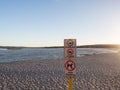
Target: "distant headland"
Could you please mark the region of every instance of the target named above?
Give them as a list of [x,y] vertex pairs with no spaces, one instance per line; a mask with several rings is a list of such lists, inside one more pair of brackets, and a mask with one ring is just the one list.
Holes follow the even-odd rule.
[[[79,46],[78,44],[77,48],[120,48],[120,44],[96,44],[94,45],[83,45]],[[63,48],[65,46],[56,46],[42,47],[29,47],[15,46],[0,46],[1,50],[2,49],[15,50],[27,48]]]
[[0,46],[1,49],[14,50],[22,49],[26,47],[13,46]]

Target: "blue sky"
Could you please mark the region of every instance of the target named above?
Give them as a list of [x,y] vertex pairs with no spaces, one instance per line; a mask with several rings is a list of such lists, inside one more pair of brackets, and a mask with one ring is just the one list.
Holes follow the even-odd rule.
[[92,44],[120,44],[120,0],[0,0],[0,45],[19,46],[52,46],[63,45],[63,40],[67,38],[76,38],[77,40],[77,44],[79,45]]

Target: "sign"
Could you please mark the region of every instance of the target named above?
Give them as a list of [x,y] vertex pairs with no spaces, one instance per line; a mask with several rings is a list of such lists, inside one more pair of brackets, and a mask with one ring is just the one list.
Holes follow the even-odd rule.
[[76,60],[75,62],[76,58],[76,39],[64,39],[64,56],[66,61],[65,61],[64,65],[65,69],[65,73],[66,75],[70,75],[70,76],[76,73]]
[[71,56],[74,54],[74,50],[70,48],[68,50],[67,48],[67,53],[70,57]]
[[75,75],[76,71],[76,65],[75,60],[66,60],[66,61],[64,65],[65,69],[65,74],[68,75]]
[[71,57],[75,58],[76,56],[76,48],[65,48],[64,51],[65,54],[64,55],[65,58],[71,58]]
[[64,39],[64,57],[67,58],[73,57],[74,59],[76,56],[76,39]]
[[64,39],[64,47],[66,48],[70,47],[68,48],[76,47],[76,39]]
[[69,71],[74,71],[76,69],[76,65],[74,61],[72,60],[67,60],[65,63],[65,69]]

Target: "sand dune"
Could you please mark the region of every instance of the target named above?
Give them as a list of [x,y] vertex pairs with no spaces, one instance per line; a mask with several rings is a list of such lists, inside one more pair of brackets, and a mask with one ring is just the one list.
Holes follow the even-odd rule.
[[[33,60],[31,61],[27,60],[29,61],[24,61],[5,63],[1,63],[0,66],[0,90],[68,90],[68,79],[65,77],[64,72],[64,60]],[[81,57],[77,58],[77,70],[76,75],[74,78],[74,83],[73,81],[74,86],[74,90],[120,90],[120,54],[97,54],[99,55],[94,55]]]

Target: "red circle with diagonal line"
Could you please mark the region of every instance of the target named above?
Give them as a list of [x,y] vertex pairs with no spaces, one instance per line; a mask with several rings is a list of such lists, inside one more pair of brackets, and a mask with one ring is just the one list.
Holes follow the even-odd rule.
[[69,55],[73,55],[74,54],[74,50],[72,49],[67,49],[67,54]]
[[65,69],[69,71],[74,71],[76,67],[76,63],[72,60],[67,60],[64,65]]

